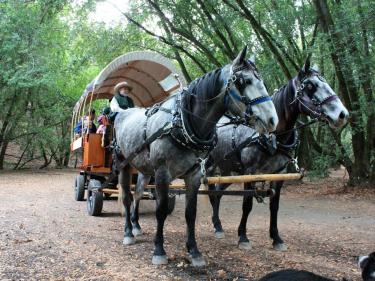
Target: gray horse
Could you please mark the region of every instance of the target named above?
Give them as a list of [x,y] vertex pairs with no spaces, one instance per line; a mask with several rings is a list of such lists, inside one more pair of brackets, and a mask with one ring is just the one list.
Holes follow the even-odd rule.
[[[299,114],[304,114],[316,119],[327,121],[332,128],[340,128],[346,124],[349,113],[332,89],[316,69],[310,68],[310,60],[307,59],[303,68],[298,75],[277,91],[272,97],[279,119],[277,128],[274,134],[276,138],[272,144],[272,138],[268,139],[264,137],[255,137],[255,131],[247,126],[241,126],[231,125],[218,128],[218,141],[217,145],[210,155],[214,164],[209,169],[212,174],[229,175],[233,173],[245,174],[268,173],[286,173],[288,164],[293,162],[293,152],[298,142],[298,138],[294,129]],[[277,218],[279,206],[280,192],[283,182],[275,182],[270,185],[275,190],[275,194],[270,200],[270,236],[273,241],[274,249],[282,251],[288,249],[278,233]],[[243,198],[242,215],[238,229],[239,247],[243,249],[250,249],[251,245],[246,233],[246,223],[253,206],[253,197],[247,196]],[[213,208],[212,220],[217,238],[225,238],[219,215],[220,196],[210,196],[210,201]],[[209,189],[225,190],[230,185],[211,185]],[[254,188],[254,184],[243,184],[246,190]],[[218,122],[223,123],[229,121],[224,118]]]
[[[124,159],[131,159],[122,162],[119,178],[123,202],[125,209],[125,231],[123,244],[127,245],[135,243],[132,231],[133,227],[139,227],[139,224],[132,224],[130,213],[132,198],[130,191],[130,164],[140,172],[138,186],[147,184],[151,176],[155,175],[156,192],[158,200],[156,209],[157,229],[154,242],[155,246],[152,264],[167,264],[167,257],[163,245],[163,229],[168,209],[168,195],[170,182],[176,178],[184,179],[186,187],[186,198],[185,215],[187,226],[187,250],[193,266],[202,266],[206,264],[198,249],[195,237],[195,229],[197,194],[200,184],[201,174],[199,160],[207,157],[209,151],[216,142],[216,124],[226,111],[245,120],[261,133],[267,133],[275,130],[278,122],[278,118],[274,106],[260,77],[257,72],[254,62],[246,59],[246,46],[232,63],[209,73],[191,83],[187,90],[173,96],[164,102],[149,109],[133,108],[119,113],[115,121],[116,139]],[[155,139],[146,147],[140,145],[150,139]]]

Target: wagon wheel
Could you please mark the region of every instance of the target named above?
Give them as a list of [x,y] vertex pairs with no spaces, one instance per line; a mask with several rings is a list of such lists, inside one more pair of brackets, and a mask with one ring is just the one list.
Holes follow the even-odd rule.
[[99,216],[101,213],[103,205],[103,193],[97,190],[101,187],[101,185],[100,181],[91,179],[89,183],[87,195],[87,210],[89,215],[92,216]]
[[75,200],[78,201],[82,201],[84,200],[85,184],[85,180],[83,175],[78,175],[75,179],[74,189],[75,195]]

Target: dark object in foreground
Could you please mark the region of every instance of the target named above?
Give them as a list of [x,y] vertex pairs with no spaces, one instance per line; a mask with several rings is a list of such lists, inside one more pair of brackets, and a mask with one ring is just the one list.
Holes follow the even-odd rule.
[[[270,273],[257,281],[333,281],[333,279],[325,278],[327,277],[320,276],[308,271],[302,270],[288,269]],[[375,251],[368,256],[364,256],[359,258],[359,262],[358,263],[362,271],[362,279],[365,281],[375,281]],[[346,280],[344,277],[342,280]]]
[[362,271],[362,277],[364,281],[375,281],[375,251],[368,256],[364,256],[360,257],[359,258],[358,264]]
[[326,278],[304,270],[300,270],[288,269],[287,270],[283,270],[275,272],[270,273],[263,277],[263,278],[259,279],[259,281],[335,281],[332,279]]

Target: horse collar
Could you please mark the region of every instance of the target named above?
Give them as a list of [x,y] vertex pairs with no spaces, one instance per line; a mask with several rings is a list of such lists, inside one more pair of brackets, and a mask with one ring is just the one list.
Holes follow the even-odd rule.
[[188,115],[192,113],[189,106],[190,102],[185,100],[192,94],[185,89],[177,95],[176,104],[176,112],[179,113],[175,117],[173,129],[171,131],[171,135],[174,140],[179,144],[188,149],[195,151],[199,153],[210,151],[216,146],[217,140],[216,128],[209,138],[210,139],[203,139],[197,136],[194,131],[190,119]]

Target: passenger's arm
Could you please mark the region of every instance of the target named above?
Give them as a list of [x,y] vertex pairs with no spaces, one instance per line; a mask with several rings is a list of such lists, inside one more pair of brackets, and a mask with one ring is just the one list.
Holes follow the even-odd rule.
[[116,98],[115,97],[111,100],[110,107],[112,112],[119,112],[124,111],[119,105]]

